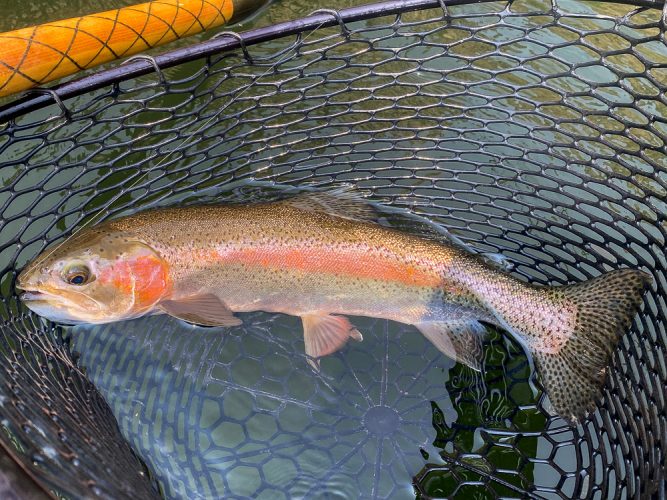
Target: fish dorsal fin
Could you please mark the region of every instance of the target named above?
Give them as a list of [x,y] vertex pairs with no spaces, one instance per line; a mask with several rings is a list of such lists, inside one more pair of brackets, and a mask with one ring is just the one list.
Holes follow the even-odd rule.
[[331,354],[343,347],[350,337],[358,341],[362,340],[361,334],[350,322],[347,318],[343,316],[324,314],[310,314],[302,316],[302,320],[304,329],[304,336],[305,350],[310,359],[307,361],[317,370],[319,370],[319,362],[317,358]]
[[376,222],[378,218],[378,213],[369,201],[364,198],[359,192],[350,187],[343,187],[327,191],[323,191],[302,193],[282,202],[281,202],[304,211],[324,213],[338,217],[353,220],[371,222]]
[[429,322],[415,325],[426,338],[433,343],[435,347],[448,357],[464,364],[477,371],[481,371],[483,363],[483,347],[482,340],[486,330],[478,321],[463,321],[459,320],[446,322]]
[[170,315],[190,323],[203,326],[237,326],[242,324],[241,320],[233,315],[233,313],[215,294],[200,294],[190,296],[176,300],[166,300],[159,303],[157,307],[166,313]]

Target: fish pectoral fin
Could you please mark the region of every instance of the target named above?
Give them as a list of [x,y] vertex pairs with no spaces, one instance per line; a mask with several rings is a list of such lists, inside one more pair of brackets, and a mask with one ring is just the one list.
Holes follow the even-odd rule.
[[362,335],[351,323],[347,318],[343,316],[324,314],[311,314],[301,316],[304,329],[305,352],[310,358],[308,361],[314,369],[319,370],[319,361],[317,358],[331,354],[339,350],[347,342],[348,338],[352,338],[358,341],[362,341]]
[[477,321],[469,320],[465,321],[433,322],[427,322],[415,325],[426,338],[433,343],[436,348],[449,357],[468,366],[474,370],[481,371],[483,363],[483,338],[486,332],[484,326]]
[[237,326],[242,324],[241,320],[233,315],[233,313],[215,294],[201,294],[187,297],[177,300],[168,300],[160,302],[157,307],[166,313],[170,315],[190,323],[203,326]]
[[319,212],[334,216],[352,220],[371,222],[376,222],[378,218],[378,214],[372,204],[367,200],[357,191],[350,187],[344,186],[333,190],[302,193],[282,202],[304,211],[313,212]]

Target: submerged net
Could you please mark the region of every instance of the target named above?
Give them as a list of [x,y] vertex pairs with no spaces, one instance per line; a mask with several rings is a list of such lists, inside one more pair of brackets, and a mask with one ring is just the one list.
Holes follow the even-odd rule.
[[[0,109],[0,228],[0,356],[1,444],[43,487],[67,496],[212,498],[217,496],[272,498],[297,496],[615,498],[663,496],[667,446],[665,292],[667,89],[667,58],[662,11],[653,5],[526,1],[460,4],[412,0],[317,14],[303,20],[245,33],[240,39],[230,36],[64,84],[52,95],[30,96]],[[85,223],[153,206],[271,197],[284,186],[334,186],[351,183],[372,200],[424,217],[460,238],[475,251],[501,253],[513,263],[515,276],[547,285],[583,280],[622,266],[640,267],[655,277],[639,319],[617,348],[598,411],[576,428],[550,415],[542,388],[521,348],[494,330],[486,343],[484,380],[443,357],[410,327],[385,321],[355,318],[366,339],[324,360],[319,377],[307,369],[298,319],[261,313],[244,316],[244,326],[225,330],[194,328],[164,317],[65,331],[30,314],[18,301],[13,284],[18,271],[45,247]],[[388,216],[388,223],[412,226],[406,218]]]

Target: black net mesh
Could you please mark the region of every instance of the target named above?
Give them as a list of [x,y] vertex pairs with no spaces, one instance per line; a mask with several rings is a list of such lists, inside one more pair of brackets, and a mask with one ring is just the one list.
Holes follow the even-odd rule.
[[[167,497],[415,497],[629,498],[664,493],[667,362],[665,255],[667,172],[667,55],[661,9],[620,3],[519,1],[454,5],[417,0],[315,15],[305,20],[243,34],[246,50],[231,36],[156,59],[171,69],[132,79],[127,75],[151,72],[151,63],[139,61],[59,88],[62,107],[47,96],[30,97],[0,110],[0,179],[0,319],[0,408],[3,446],[50,489],[74,497],[86,495],[147,497],[159,494],[120,432],[141,457]],[[297,318],[256,313],[243,318],[245,326],[224,331],[196,329],[165,317],[66,331],[37,319],[19,304],[13,286],[17,271],[45,247],[95,216],[96,220],[157,205],[260,198],[283,186],[328,186],[351,183],[371,199],[429,218],[478,251],[501,253],[513,262],[516,276],[548,285],[582,280],[621,266],[642,267],[656,279],[639,319],[617,349],[598,412],[575,428],[548,414],[543,391],[522,350],[499,332],[492,332],[485,348],[485,374],[481,382],[462,366],[454,366],[410,327],[379,320],[355,319],[366,340],[324,360],[320,377],[306,368]]]

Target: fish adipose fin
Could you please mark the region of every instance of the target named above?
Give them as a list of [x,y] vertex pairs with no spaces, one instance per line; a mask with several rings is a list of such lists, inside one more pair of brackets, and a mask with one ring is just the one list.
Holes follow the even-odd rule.
[[376,222],[378,218],[378,214],[370,202],[363,197],[359,192],[347,187],[326,191],[301,193],[281,203],[285,203],[298,209],[310,212],[320,212],[346,219],[369,222]]
[[317,358],[331,354],[342,348],[349,338],[359,341],[362,341],[362,335],[350,322],[347,318],[343,316],[323,314],[311,314],[302,316],[304,332],[305,351],[309,358],[308,362],[315,370],[319,370],[319,361]]
[[612,354],[621,336],[628,331],[642,302],[643,292],[652,280],[650,275],[641,271],[625,269],[611,272],[583,283],[553,288],[554,293],[562,293],[566,301],[574,306],[576,312],[574,326],[567,341],[555,352],[533,351],[532,353],[551,404],[560,415],[572,421],[577,420],[593,409],[601,391]]
[[168,300],[160,302],[157,307],[165,313],[190,323],[203,326],[237,326],[242,324],[241,320],[233,315],[233,312],[227,308],[225,304],[214,294],[202,294],[191,296],[177,300]]
[[483,340],[486,330],[483,325],[476,321],[461,321],[437,322],[428,322],[415,325],[424,336],[430,341],[444,354],[454,360],[462,363],[477,371],[481,371],[483,363]]

